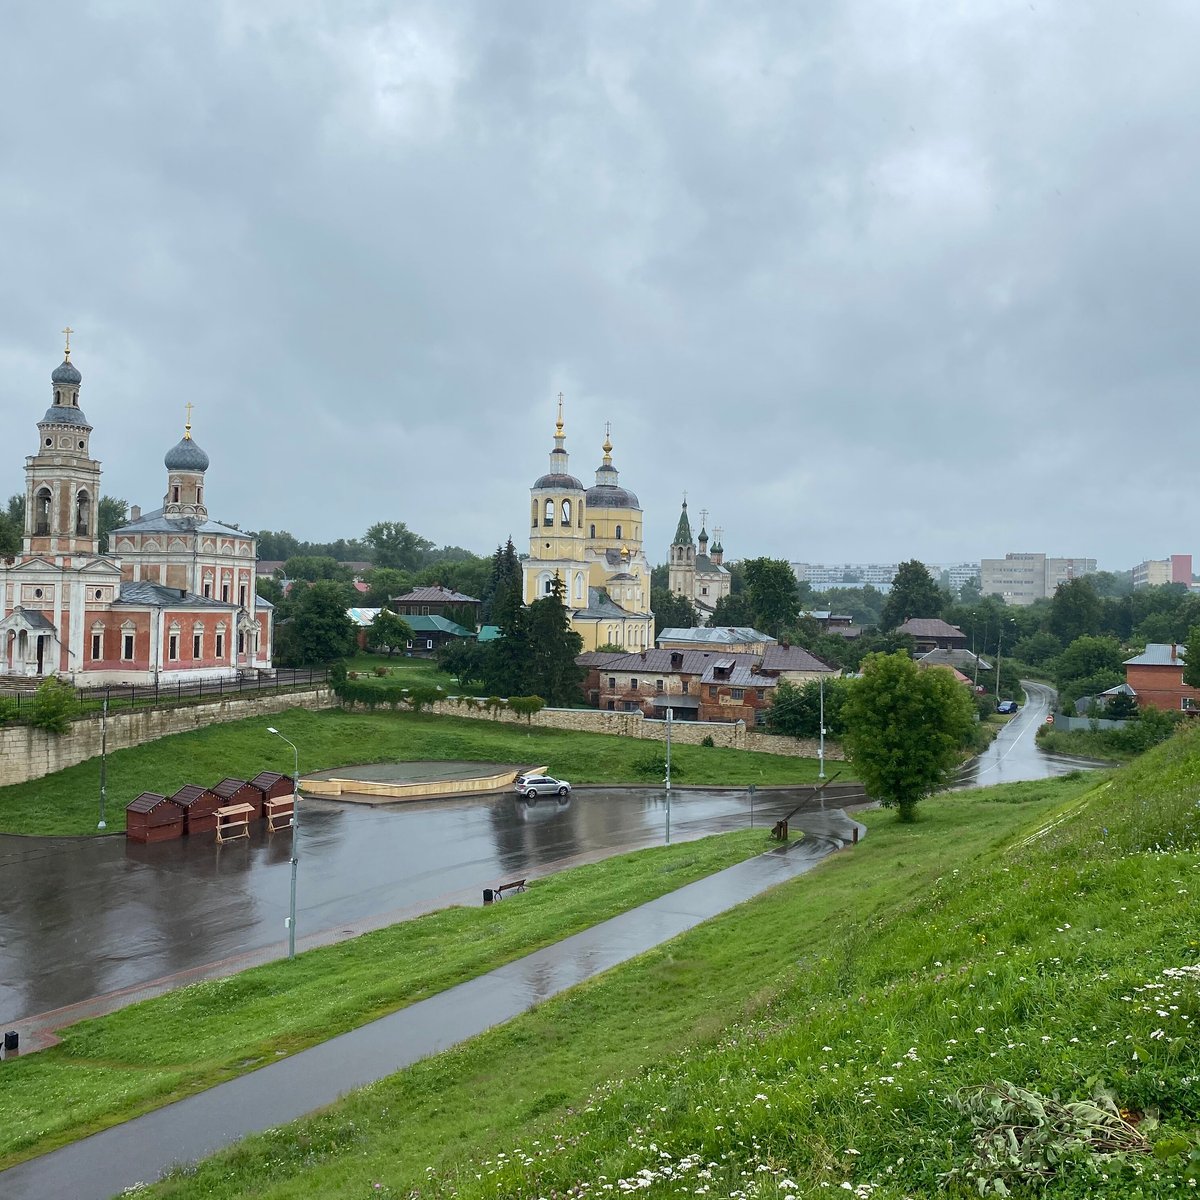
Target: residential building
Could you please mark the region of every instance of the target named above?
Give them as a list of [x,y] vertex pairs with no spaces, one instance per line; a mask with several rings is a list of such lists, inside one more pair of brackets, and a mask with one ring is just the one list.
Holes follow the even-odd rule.
[[935,649],[950,650],[964,649],[968,642],[967,636],[958,628],[938,618],[911,618],[898,626],[895,632],[913,637],[918,655]]
[[681,649],[710,649],[759,654],[763,654],[768,647],[777,643],[774,638],[751,627],[713,627],[704,626],[691,628],[670,628],[662,630],[656,640],[658,648]]
[[981,594],[1001,596],[1008,604],[1027,606],[1038,600],[1052,597],[1058,586],[1072,579],[1096,572],[1097,564],[1096,559],[1083,557],[1067,558],[1048,557],[1043,553],[1009,553],[1002,559],[982,559],[980,564]]
[[438,616],[456,619],[461,624],[463,619],[469,619],[472,624],[477,624],[481,603],[478,599],[436,584],[432,586],[419,587],[389,600],[388,607],[397,614],[406,618],[414,616]]
[[1165,559],[1144,561],[1131,568],[1133,587],[1158,586],[1173,583],[1181,583],[1190,588],[1193,582],[1192,569],[1192,556],[1188,554],[1174,554]]
[[[403,648],[406,654],[416,657],[431,657],[438,647],[448,642],[460,640],[476,640],[475,633],[450,619],[440,615],[406,615],[402,618],[413,632]],[[367,631],[381,609],[366,607],[353,607],[347,610],[348,615],[357,628],[357,641],[360,649],[367,649]]]
[[650,607],[651,569],[643,548],[643,515],[637,495],[621,485],[611,457],[612,445],[607,433],[594,487],[587,488],[569,472],[561,394],[549,470],[532,485],[529,557],[522,563],[524,603],[552,594],[556,577],[561,583],[572,629],[581,634],[585,651],[609,644],[632,650],[653,646],[654,620]]
[[1200,712],[1200,690],[1184,684],[1185,647],[1174,643],[1149,643],[1141,654],[1125,660],[1126,683],[1137,698],[1139,706],[1195,714]]
[[209,519],[205,496],[205,475],[211,459],[193,440],[189,406],[182,439],[165,454],[166,490],[162,506],[144,514],[135,504],[125,525],[110,532],[107,552],[100,553],[97,520],[101,483],[100,462],[91,456],[91,426],[79,405],[82,375],[70,359],[69,339],[62,364],[51,373],[52,403],[38,424],[38,452],[26,459],[25,523],[21,553],[0,561],[0,672],[21,676],[58,675],[81,686],[189,682],[232,678],[244,672],[271,672],[272,606],[256,595],[256,540],[253,535]]

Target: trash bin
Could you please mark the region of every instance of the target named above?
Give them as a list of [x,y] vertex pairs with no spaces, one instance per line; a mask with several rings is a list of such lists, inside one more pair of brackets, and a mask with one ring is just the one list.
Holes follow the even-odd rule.
[[11,1030],[5,1032],[3,1044],[5,1052],[17,1052],[19,1043],[19,1035],[17,1031]]
[[486,905],[493,903],[495,897],[494,894],[494,890],[486,887],[483,891],[483,904]]

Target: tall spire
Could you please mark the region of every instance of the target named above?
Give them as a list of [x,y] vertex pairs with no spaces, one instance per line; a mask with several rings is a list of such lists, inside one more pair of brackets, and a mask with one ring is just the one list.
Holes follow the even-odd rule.
[[686,494],[685,492],[682,504],[682,508],[673,544],[677,546],[692,545],[692,535],[688,516]]

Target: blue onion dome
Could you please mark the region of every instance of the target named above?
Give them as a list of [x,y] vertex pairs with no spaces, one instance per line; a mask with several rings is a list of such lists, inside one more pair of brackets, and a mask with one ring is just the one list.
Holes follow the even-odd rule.
[[188,434],[167,452],[164,458],[164,464],[168,470],[198,471],[205,472],[211,463],[209,457]]
[[65,358],[62,364],[52,372],[51,381],[56,384],[62,384],[77,385],[81,384],[82,376],[78,369],[70,362],[69,358]]
[[583,486],[580,480],[572,475],[559,472],[553,472],[540,476],[533,485],[535,489],[549,488],[556,489],[567,489],[582,490]]

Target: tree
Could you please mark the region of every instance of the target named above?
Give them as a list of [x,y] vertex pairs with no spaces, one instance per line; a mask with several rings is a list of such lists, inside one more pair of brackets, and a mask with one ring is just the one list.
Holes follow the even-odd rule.
[[800,607],[796,576],[788,561],[763,557],[744,561],[742,567],[745,576],[754,618],[754,626],[775,637],[794,624],[798,618]]
[[375,567],[386,567],[394,569],[414,571],[424,564],[426,555],[435,548],[433,543],[411,531],[404,522],[387,521],[374,523],[364,534],[364,540],[370,548]]
[[283,603],[284,599],[283,587],[279,580],[271,576],[257,576],[256,581],[256,594],[272,605],[278,607]]
[[880,625],[883,630],[890,630],[912,618],[931,618],[939,616],[948,599],[931,576],[923,563],[914,559],[901,564],[894,579],[881,613]]
[[412,577],[409,573],[388,568],[375,567],[364,574],[363,580],[370,590],[363,598],[363,605],[367,607],[386,607],[391,600],[412,590]]
[[[1081,636],[1072,641],[1056,658],[1056,685],[1060,693],[1067,693],[1076,682],[1099,676],[1116,675],[1114,683],[1104,684],[1105,689],[1120,681],[1123,665],[1123,655],[1119,642],[1111,637]],[[1083,690],[1076,690],[1076,695],[1085,694]]]
[[1183,682],[1190,687],[1200,688],[1200,625],[1193,625],[1189,630],[1185,651],[1185,665],[1183,675]]
[[1100,600],[1089,578],[1079,577],[1059,585],[1052,600],[1048,628],[1065,646],[1085,635],[1099,632],[1102,608]]
[[719,599],[708,622],[712,627],[747,627],[753,625],[755,617],[752,603],[748,591],[733,592]]
[[[821,682],[813,679],[800,684],[784,679],[777,685],[767,717],[767,727],[772,733],[799,738],[815,738],[820,736],[821,714]],[[826,735],[840,737],[844,732],[843,710],[851,681],[836,676],[824,681],[824,710]]]
[[438,647],[436,657],[441,670],[455,677],[460,685],[465,688],[476,682],[482,682],[485,676],[487,655],[487,646],[476,641],[457,638]]
[[677,595],[666,589],[651,588],[651,608],[655,616],[656,627],[660,630],[670,628],[694,628],[699,620],[694,604],[685,596]]
[[550,595],[531,602],[526,611],[524,623],[525,659],[522,665],[521,676],[523,694],[540,696],[550,705],[568,705],[582,700],[581,686],[587,672],[574,661],[584,648],[581,636],[570,627],[568,610],[565,603],[565,585],[556,574]]
[[295,586],[288,598],[284,615],[277,629],[276,653],[281,664],[293,667],[323,665],[353,654],[357,647],[356,630],[347,613],[345,585],[329,580],[320,580],[308,586]]
[[284,565],[284,574],[286,578],[312,581],[323,580],[331,580],[350,581],[352,572],[338,564],[334,558],[327,556],[299,555],[289,558]]
[[872,654],[864,661],[862,677],[852,683],[843,711],[846,727],[844,744],[869,794],[888,807],[897,807],[902,822],[915,821],[918,802],[949,779],[959,760],[959,753],[973,733],[975,714],[970,693],[946,670],[935,668],[921,670],[905,653]]
[[1137,698],[1121,691],[1110,698],[1104,712],[1105,717],[1115,720],[1127,720],[1136,719],[1138,715],[1138,705]]
[[32,700],[29,721],[30,725],[57,734],[65,733],[69,729],[71,714],[75,705],[74,689],[55,676],[48,676],[38,687]]
[[523,584],[521,564],[510,536],[504,547],[497,547],[492,557],[490,574],[480,594],[481,602],[480,619],[483,624],[499,624],[501,615],[511,613],[514,602],[519,605],[522,599]]
[[1046,664],[1060,652],[1061,646],[1057,639],[1050,633],[1042,631],[1019,639],[1012,647],[1012,655],[1019,660],[1034,666]]
[[125,524],[128,518],[128,505],[126,500],[105,495],[102,495],[98,505],[97,522],[98,550],[102,554],[109,554],[109,536],[111,532]]
[[384,607],[376,614],[368,628],[367,637],[368,648],[374,650],[385,649],[390,659],[398,648],[402,648],[411,640],[413,633],[411,626],[401,617]]
[[23,543],[24,521],[24,496],[14,494],[7,502],[6,510],[0,513],[0,555],[15,555],[21,552]]

